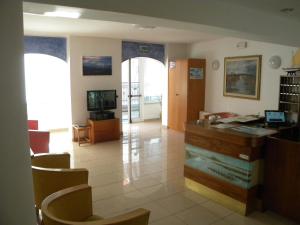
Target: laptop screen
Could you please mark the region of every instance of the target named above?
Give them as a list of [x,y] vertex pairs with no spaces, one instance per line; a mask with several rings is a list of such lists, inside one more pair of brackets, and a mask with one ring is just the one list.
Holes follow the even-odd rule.
[[273,111],[269,110],[271,111],[265,111],[265,121],[268,123],[285,123],[286,121],[286,117],[285,112],[279,111]]

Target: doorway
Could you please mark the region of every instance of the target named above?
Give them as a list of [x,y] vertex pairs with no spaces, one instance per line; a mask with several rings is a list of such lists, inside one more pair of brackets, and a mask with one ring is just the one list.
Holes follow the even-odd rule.
[[65,129],[69,127],[71,123],[70,84],[70,79],[68,73],[68,63],[61,59],[47,54],[31,54],[25,54],[25,79],[26,95],[28,118],[40,121],[39,122],[39,129],[44,130],[56,130]]
[[122,119],[123,123],[131,123],[145,121],[143,120],[161,119],[162,107],[162,103],[163,77],[165,70],[164,64],[157,60],[151,58],[145,57],[137,57],[126,60],[122,64]]

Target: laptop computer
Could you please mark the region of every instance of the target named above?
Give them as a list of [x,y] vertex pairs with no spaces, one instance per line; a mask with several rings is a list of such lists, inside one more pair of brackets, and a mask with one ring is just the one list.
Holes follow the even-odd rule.
[[265,110],[265,123],[270,127],[276,127],[283,126],[287,125],[287,121],[286,114],[284,111],[272,110]]

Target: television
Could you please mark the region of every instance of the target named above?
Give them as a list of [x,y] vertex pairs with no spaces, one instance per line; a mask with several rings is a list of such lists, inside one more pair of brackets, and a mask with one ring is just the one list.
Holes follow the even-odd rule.
[[87,92],[87,110],[90,111],[101,111],[115,109],[117,108],[117,102],[116,97],[117,99],[116,90],[90,90],[88,91]]

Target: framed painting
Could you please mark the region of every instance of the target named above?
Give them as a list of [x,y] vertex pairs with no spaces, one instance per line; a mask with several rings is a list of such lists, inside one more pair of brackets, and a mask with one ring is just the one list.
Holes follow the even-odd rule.
[[103,75],[112,75],[112,57],[110,56],[83,56],[82,58],[83,74],[84,76]]
[[227,96],[252,99],[259,100],[260,96],[260,87],[261,67],[261,63],[262,55],[254,55],[252,56],[230,57],[224,58],[224,82],[223,95]]

